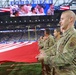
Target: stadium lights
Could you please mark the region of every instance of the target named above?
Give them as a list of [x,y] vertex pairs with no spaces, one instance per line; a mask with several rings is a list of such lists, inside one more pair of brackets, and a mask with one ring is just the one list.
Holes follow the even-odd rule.
[[13,21],[16,23],[18,21]]
[[29,22],[32,22],[30,19]]
[[35,26],[40,28],[42,26],[39,25]]
[[44,19],[43,20],[44,22]]
[[34,21],[37,22],[37,20]]
[[49,19],[46,20],[49,21]]
[[50,24],[46,25],[49,27],[50,27]]
[[7,23],[7,21],[4,22]]
[[55,20],[58,21],[58,19]]
[[57,25],[58,26],[60,26],[59,22]]
[[3,21],[0,22],[1,23],[3,23]]
[[40,22],[40,18],[38,21]]
[[28,28],[30,28],[30,26],[25,26]]
[[26,20],[23,21],[26,22]]
[[54,19],[51,20],[54,21]]
[[18,21],[21,22],[21,21],[22,20]]
[[9,22],[12,23],[12,21]]

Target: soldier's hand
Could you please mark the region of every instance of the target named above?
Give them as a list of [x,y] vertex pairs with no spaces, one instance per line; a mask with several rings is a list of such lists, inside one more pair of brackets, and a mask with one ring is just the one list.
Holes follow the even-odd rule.
[[43,37],[42,35],[39,39],[39,40],[43,39]]
[[40,53],[45,53],[45,51],[41,49],[40,50],[39,49]]
[[39,54],[38,56],[38,60],[41,61],[45,60],[44,59],[44,55],[43,54]]

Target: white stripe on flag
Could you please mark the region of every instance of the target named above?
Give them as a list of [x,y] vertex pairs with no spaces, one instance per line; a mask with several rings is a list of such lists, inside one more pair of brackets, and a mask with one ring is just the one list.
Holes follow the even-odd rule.
[[33,43],[33,42],[26,41],[28,42],[25,42],[21,43],[23,42],[14,43],[4,44],[0,44],[0,53],[3,52],[15,49],[20,47],[29,45]]

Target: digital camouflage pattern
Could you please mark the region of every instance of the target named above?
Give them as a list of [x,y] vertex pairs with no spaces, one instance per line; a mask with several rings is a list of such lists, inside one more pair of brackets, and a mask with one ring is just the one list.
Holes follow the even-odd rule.
[[50,64],[50,66],[52,66],[56,68],[56,72],[55,75],[76,75],[76,29],[75,31],[74,27],[71,28],[64,33],[62,37],[54,46],[50,48],[47,52],[45,51],[47,55],[47,56],[44,57],[45,64],[46,63]]
[[55,42],[54,39],[55,38],[51,35],[50,34],[46,40],[42,39],[38,41],[38,43],[42,50],[46,50],[53,46]]
[[[42,39],[38,41],[38,43],[41,49],[46,51],[47,50],[54,45],[55,41],[54,42],[54,37],[51,35],[50,34],[46,40]],[[42,67],[42,75],[51,75],[50,72],[51,72],[51,68],[48,66],[50,65],[44,64],[44,61],[41,61]]]

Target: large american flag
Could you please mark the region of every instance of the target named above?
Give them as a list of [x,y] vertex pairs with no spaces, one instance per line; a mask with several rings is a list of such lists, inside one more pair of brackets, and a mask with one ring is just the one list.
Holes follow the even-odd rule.
[[29,42],[31,41],[27,41],[25,42],[21,42],[13,43],[15,42],[7,43],[0,44],[0,53],[3,52],[12,50],[20,47],[29,45],[35,42],[33,41]]
[[38,42],[32,42],[26,41],[28,42],[22,42],[12,43],[4,44],[0,44],[0,62],[12,61],[15,62],[37,62],[36,56],[39,54],[38,46]]
[[60,10],[67,10],[71,8],[68,6],[60,6]]
[[12,10],[9,8],[0,8],[0,12],[10,12]]

